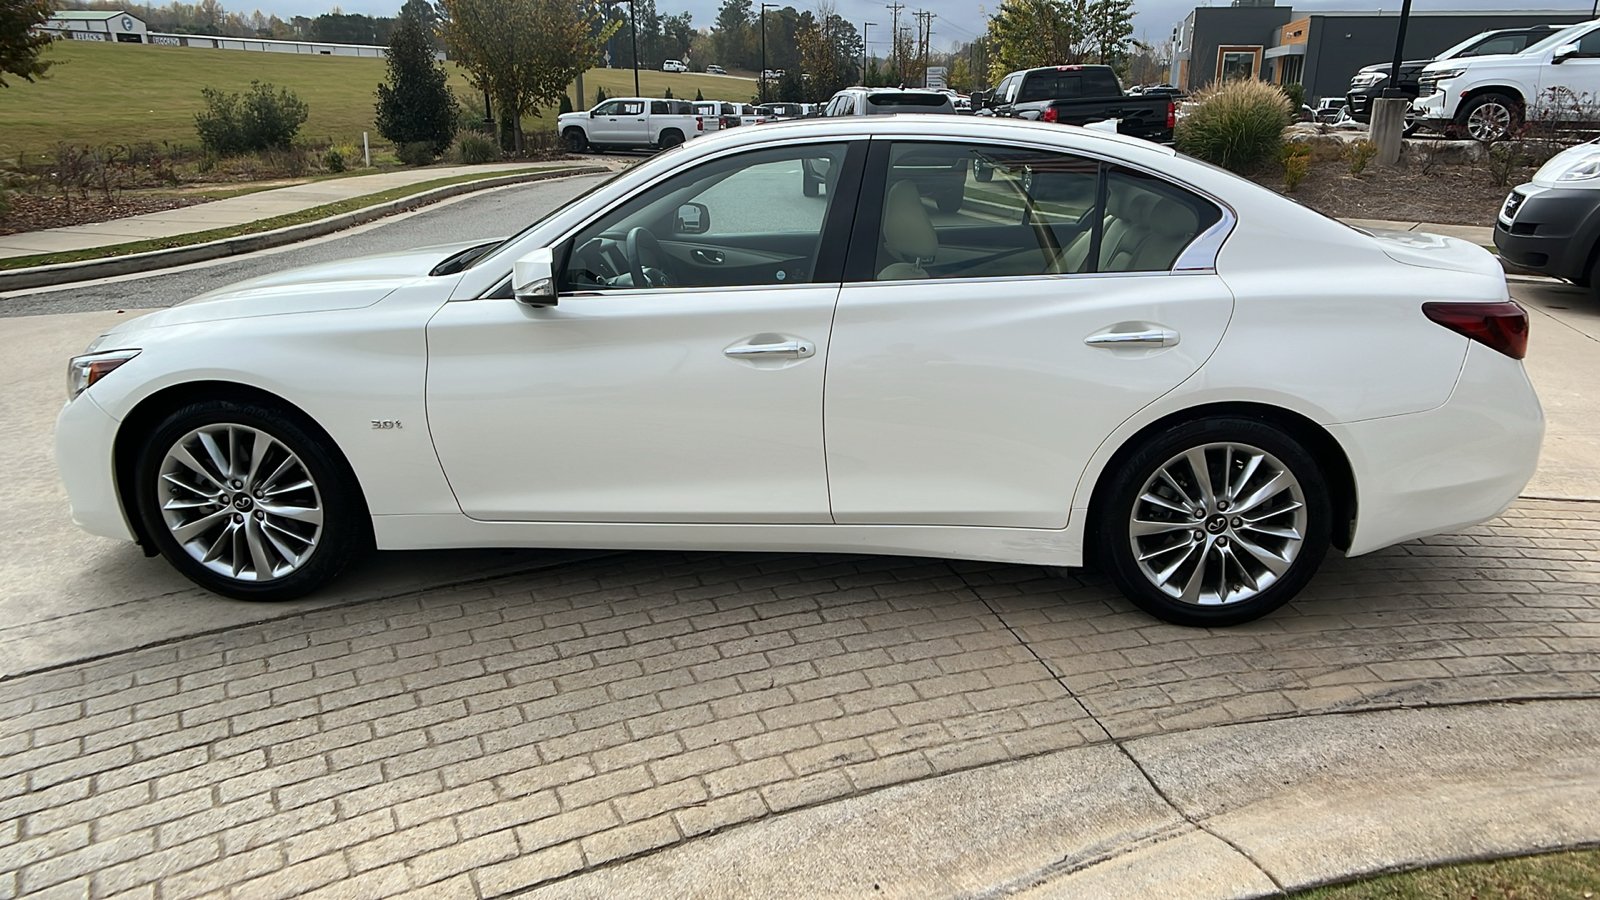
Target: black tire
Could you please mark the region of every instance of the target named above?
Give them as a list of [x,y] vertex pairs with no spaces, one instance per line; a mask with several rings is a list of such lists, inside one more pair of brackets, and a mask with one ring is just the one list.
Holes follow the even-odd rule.
[[[1217,627],[1244,623],[1266,615],[1290,601],[1312,579],[1331,542],[1331,505],[1326,480],[1314,458],[1293,436],[1256,419],[1221,417],[1176,425],[1154,435],[1115,464],[1096,499],[1093,546],[1101,566],[1120,591],[1137,606],[1159,619],[1182,626]],[[1210,485],[1226,469],[1229,484],[1249,471],[1247,479],[1212,496],[1195,483],[1189,453],[1199,447]],[[1280,467],[1292,478],[1292,486],[1272,489],[1268,480]],[[1188,516],[1141,498],[1150,494],[1189,509]],[[1135,503],[1142,523],[1170,527],[1149,533],[1135,533]],[[1273,574],[1255,551],[1268,552],[1276,565],[1287,559],[1285,570]],[[1166,584],[1195,602],[1171,594],[1157,583],[1157,567],[1167,574]],[[1204,515],[1195,516],[1192,495],[1209,497]],[[1158,479],[1162,469],[1172,476],[1177,489]],[[1299,533],[1298,546],[1282,534]],[[1245,450],[1261,455],[1254,465]],[[1256,514],[1248,522],[1237,513]]]
[[590,148],[585,132],[580,128],[574,127],[566,130],[562,135],[564,146],[569,152],[580,153]]
[[685,139],[682,133],[676,130],[667,130],[662,133],[659,139],[659,147],[664,150],[672,148],[684,143]]
[[[1469,138],[1488,143],[1512,137],[1523,123],[1523,112],[1521,104],[1513,98],[1501,93],[1489,92],[1472,98],[1462,104],[1454,120],[1454,125]],[[1474,118],[1503,120],[1503,128],[1496,127],[1491,134],[1486,125],[1481,126],[1474,122]],[[1501,111],[1491,113],[1491,109]]]
[[[178,572],[209,591],[242,600],[281,601],[302,596],[333,581],[371,541],[370,521],[353,473],[316,426],[299,414],[254,402],[216,399],[193,402],[166,415],[143,442],[134,470],[137,511],[147,535]],[[291,567],[256,580],[254,574],[223,574],[195,557],[175,535],[162,504],[165,497],[189,497],[169,475],[190,475],[182,468],[164,470],[169,454],[181,441],[192,447],[199,429],[227,426],[239,429],[238,433],[261,432],[277,443],[256,460],[254,450],[229,455],[230,468],[274,468],[273,475],[244,473],[244,477],[221,487],[232,502],[209,501],[187,512],[196,517],[216,517],[215,524],[195,533],[191,547],[216,540],[212,553],[228,540],[224,534],[244,531],[245,549],[236,538],[227,543],[234,561],[254,553],[253,538],[271,564]],[[273,511],[281,509],[299,510],[314,503],[321,513],[319,529]],[[213,474],[188,476],[196,484],[206,488],[221,483],[215,475],[227,475],[212,457],[202,464]],[[312,488],[297,487],[296,472],[303,472]],[[292,564],[283,548],[305,551]],[[300,468],[279,469],[291,453]],[[283,481],[274,481],[276,470],[287,473]],[[252,492],[251,479],[263,490]],[[269,501],[251,500],[257,498],[279,496]]]

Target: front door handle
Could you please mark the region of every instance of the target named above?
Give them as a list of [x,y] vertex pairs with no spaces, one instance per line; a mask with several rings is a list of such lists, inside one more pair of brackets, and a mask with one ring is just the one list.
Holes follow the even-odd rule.
[[724,352],[728,357],[738,359],[802,359],[814,356],[816,349],[812,342],[800,340],[779,343],[761,344],[742,344],[726,348]]
[[701,262],[706,264],[717,265],[721,264],[725,258],[721,251],[703,249],[699,248],[695,248],[691,252],[697,262]]
[[1101,332],[1084,339],[1085,345],[1110,348],[1127,347],[1145,348],[1150,347],[1171,347],[1179,343],[1180,337],[1177,332],[1167,329],[1150,329],[1141,331],[1123,332]]

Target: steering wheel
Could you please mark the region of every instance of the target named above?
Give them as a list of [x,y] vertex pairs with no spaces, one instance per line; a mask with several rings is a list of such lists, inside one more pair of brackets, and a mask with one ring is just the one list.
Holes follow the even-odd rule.
[[[624,249],[634,288],[673,286],[675,281],[667,264],[667,260],[656,237],[645,227],[636,227],[627,232]],[[652,283],[646,276],[647,268],[656,273],[658,283]]]

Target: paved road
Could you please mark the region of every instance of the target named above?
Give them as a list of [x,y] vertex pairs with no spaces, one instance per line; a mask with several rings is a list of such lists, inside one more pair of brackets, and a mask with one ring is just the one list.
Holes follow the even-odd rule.
[[25,315],[165,307],[201,293],[244,279],[287,269],[357,256],[458,241],[502,237],[518,232],[555,207],[604,179],[598,176],[535,183],[477,193],[338,235],[281,249],[149,275],[62,286],[54,289],[0,294],[0,317]]

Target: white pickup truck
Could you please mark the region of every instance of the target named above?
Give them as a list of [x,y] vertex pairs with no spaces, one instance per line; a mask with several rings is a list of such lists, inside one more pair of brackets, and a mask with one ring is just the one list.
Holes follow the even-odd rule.
[[1419,95],[1412,105],[1412,112],[1423,127],[1461,133],[1481,141],[1497,141],[1513,135],[1530,119],[1554,125],[1592,124],[1600,110],[1600,20],[1570,26],[1514,54],[1500,54],[1444,60],[1426,65],[1419,76]]
[[707,132],[705,117],[697,115],[693,104],[688,101],[641,98],[616,98],[605,101],[588,111],[563,114],[558,117],[558,130],[564,146],[575,153],[590,149],[600,153],[609,148],[670,148]]

